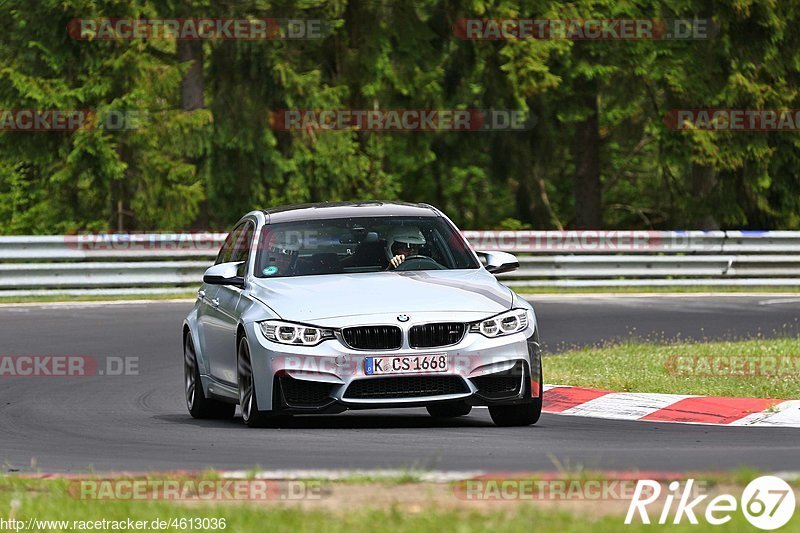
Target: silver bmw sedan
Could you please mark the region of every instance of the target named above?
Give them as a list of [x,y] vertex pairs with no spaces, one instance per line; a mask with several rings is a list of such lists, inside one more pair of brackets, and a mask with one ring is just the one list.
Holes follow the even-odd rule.
[[245,424],[263,428],[291,415],[337,413],[350,409],[425,407],[433,417],[455,417],[469,414],[473,406],[487,406],[493,421],[500,426],[533,425],[541,415],[543,387],[540,344],[533,306],[496,280],[493,274],[514,270],[520,266],[512,254],[474,251],[452,222],[431,205],[391,202],[304,204],[250,212],[237,223],[220,249],[215,264],[206,271],[195,305],[183,324],[185,391],[189,413],[195,418],[231,418],[238,403]]

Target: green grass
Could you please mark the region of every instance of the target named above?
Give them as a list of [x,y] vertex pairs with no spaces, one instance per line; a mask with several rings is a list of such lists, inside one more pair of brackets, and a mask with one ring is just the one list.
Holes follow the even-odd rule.
[[142,300],[161,300],[184,299],[194,299],[198,296],[196,290],[166,294],[117,295],[62,295],[26,296],[12,296],[6,297],[0,296],[0,304],[23,303],[84,302],[90,302]]
[[[724,486],[744,487],[751,481],[763,475],[771,475],[770,472],[763,471],[749,466],[741,466],[730,470],[710,471],[689,471],[684,473],[684,478],[692,478],[703,481],[707,487]],[[614,480],[620,478],[617,471],[594,470],[581,467],[573,469],[566,468],[558,464],[559,479],[564,480],[589,481],[600,480]],[[499,479],[538,480],[552,478],[552,472],[522,472],[519,476],[513,472],[503,472]],[[800,474],[781,474],[782,479],[793,485],[800,481]],[[451,486],[463,485],[464,481],[452,481]],[[636,469],[628,472],[635,478]],[[660,481],[666,481],[666,477]],[[669,480],[675,479],[670,476]]]
[[[261,531],[298,532],[427,532],[518,531],[599,532],[668,530],[673,531],[698,531],[710,526],[692,526],[685,523],[680,526],[647,526],[636,523],[630,527],[623,524],[625,504],[620,512],[600,517],[584,511],[567,512],[539,502],[526,502],[518,504],[500,503],[469,508],[462,501],[460,507],[454,508],[441,501],[422,506],[405,507],[397,504],[377,509],[366,501],[343,502],[332,509],[318,508],[301,509],[279,503],[263,504],[248,503],[202,504],[173,503],[160,501],[87,501],[74,498],[67,493],[69,480],[27,480],[11,477],[0,477],[0,518],[85,521],[105,520],[124,521],[128,519],[145,521],[179,519],[215,518],[227,521],[224,531],[238,532]],[[721,531],[751,530],[739,511],[735,512],[731,522]],[[797,514],[781,531],[800,532],[800,518]],[[57,527],[40,527],[39,531],[70,531]],[[651,517],[657,519],[659,509],[651,509]],[[167,528],[163,531],[180,531],[189,529]]]
[[[731,342],[693,342],[674,344],[659,344],[632,342],[570,351],[544,359],[544,375],[548,383],[590,387],[621,391],[710,395],[719,396],[800,399],[800,338],[779,338],[775,339],[759,339]],[[741,356],[736,360],[743,361],[743,368],[720,372],[698,365],[697,361],[706,362],[710,357]],[[747,369],[770,360],[776,360],[775,356],[781,356],[783,362],[794,356],[793,365],[771,375],[755,375]]]

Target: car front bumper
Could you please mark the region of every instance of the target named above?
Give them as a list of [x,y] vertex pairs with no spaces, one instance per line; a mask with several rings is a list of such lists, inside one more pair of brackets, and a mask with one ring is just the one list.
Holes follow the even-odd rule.
[[[504,405],[531,401],[541,394],[541,350],[535,324],[519,333],[491,340],[477,333],[469,333],[456,345],[437,348],[364,351],[351,349],[337,340],[326,341],[314,348],[279,344],[266,339],[257,324],[251,324],[248,333],[251,344],[251,355],[257,392],[259,410],[291,414],[334,413],[352,409],[364,409],[426,406],[435,403],[464,402],[470,405]],[[448,363],[446,372],[406,373],[374,376],[365,374],[365,358],[371,357],[419,356],[419,355],[446,356]]]

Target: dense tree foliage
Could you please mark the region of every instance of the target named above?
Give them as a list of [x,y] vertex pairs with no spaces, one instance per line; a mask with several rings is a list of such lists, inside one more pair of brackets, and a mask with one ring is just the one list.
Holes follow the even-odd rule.
[[[90,109],[102,124],[106,114],[124,112],[139,119],[129,128],[84,127],[73,131],[0,131],[0,233],[62,233],[79,231],[226,228],[248,209],[287,203],[364,199],[397,199],[429,202],[447,211],[463,228],[800,228],[800,134],[794,131],[716,131],[670,128],[664,118],[675,108],[798,109],[800,68],[800,3],[769,0],[572,0],[414,0],[331,0],[202,0],[13,0],[0,3],[5,29],[0,35],[0,110]],[[325,20],[330,25],[324,38],[301,40],[77,40],[67,31],[71,19],[104,17],[139,19],[165,17],[289,17]],[[522,109],[535,119],[523,131],[278,131],[270,126],[271,111],[289,109],[484,109]],[[684,40],[467,40],[456,37],[453,24],[464,17],[712,19],[717,30],[712,38]]]

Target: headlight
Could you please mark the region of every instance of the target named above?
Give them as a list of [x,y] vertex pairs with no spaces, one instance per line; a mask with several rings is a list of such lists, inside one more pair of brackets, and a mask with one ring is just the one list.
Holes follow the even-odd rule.
[[522,331],[527,328],[529,320],[529,314],[527,310],[523,309],[513,309],[490,318],[470,325],[470,332],[479,333],[490,338],[498,337],[508,335]]
[[325,329],[275,320],[270,320],[259,323],[264,336],[271,341],[283,344],[310,346],[314,346],[326,340],[334,338],[333,330]]

